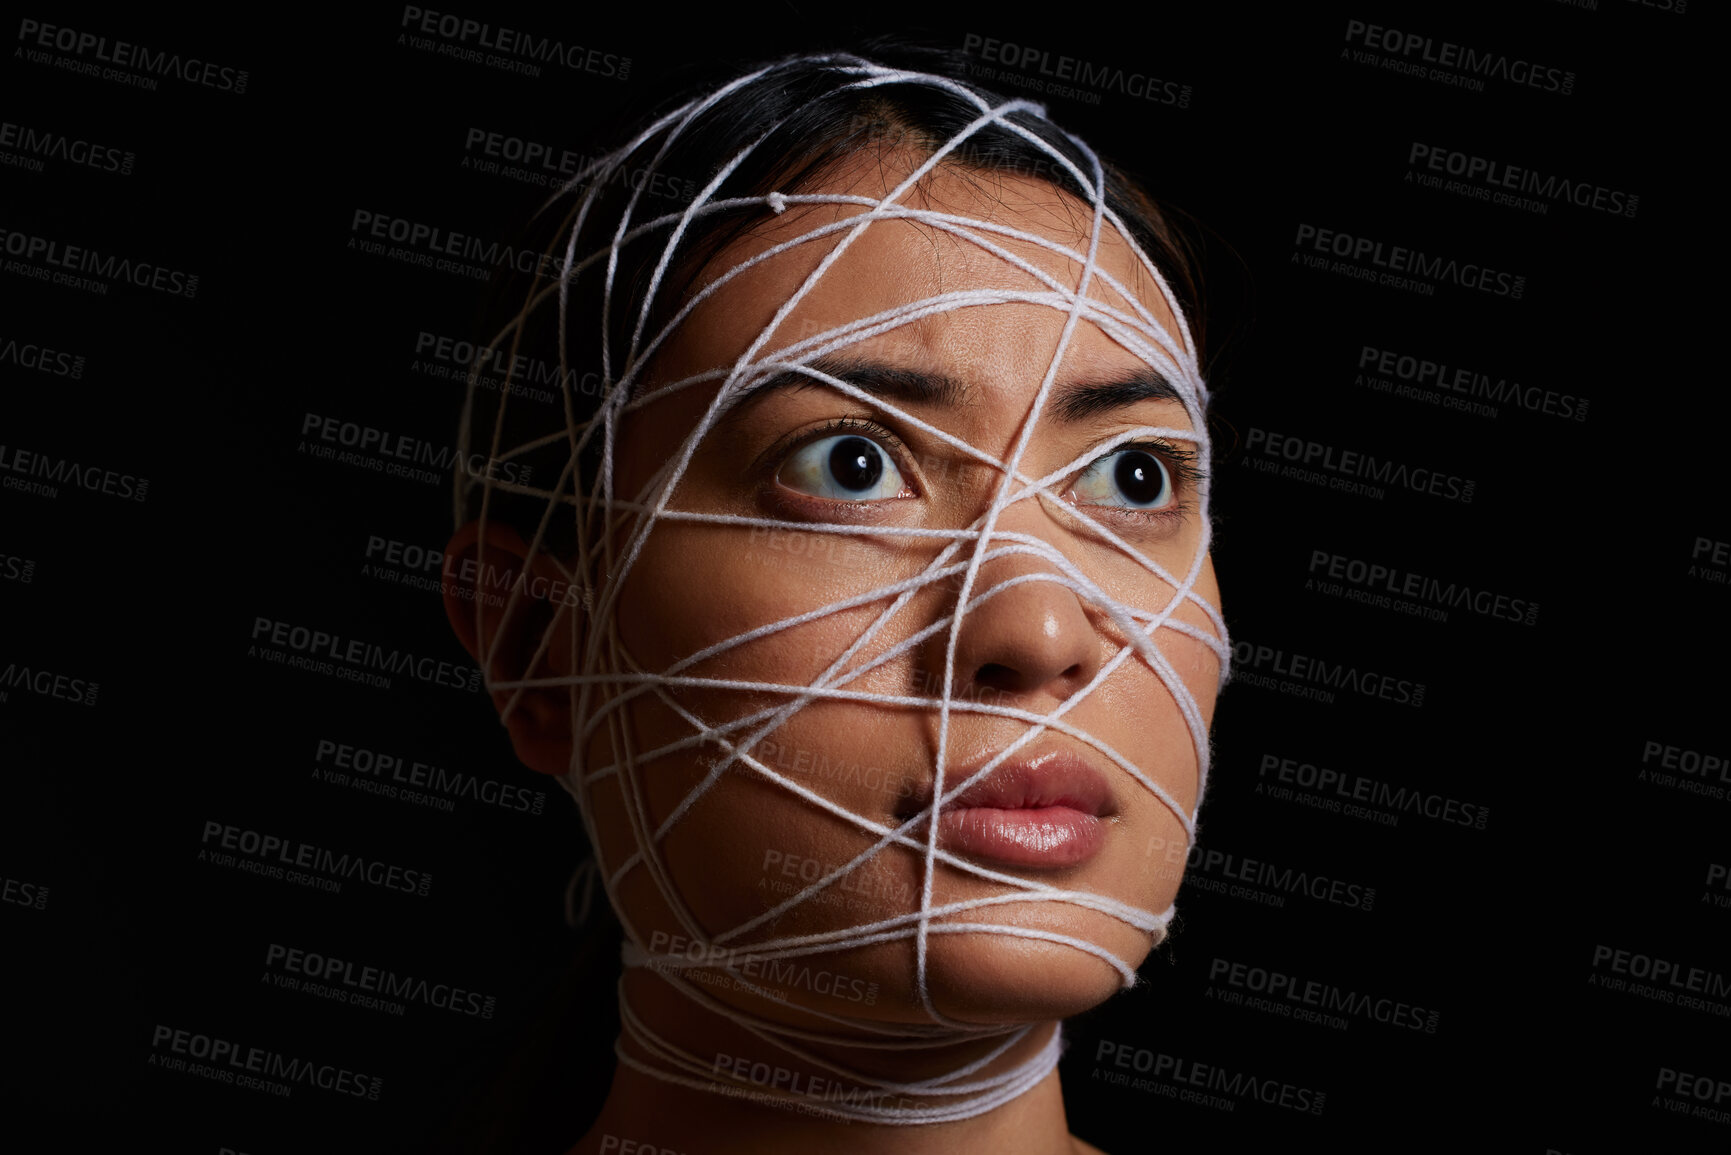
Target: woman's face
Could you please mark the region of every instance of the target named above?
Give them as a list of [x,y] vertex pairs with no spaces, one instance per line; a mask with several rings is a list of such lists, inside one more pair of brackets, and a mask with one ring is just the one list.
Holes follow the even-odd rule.
[[[1170,689],[1091,597],[1046,578],[1062,572],[1053,557],[1007,550],[1037,538],[1118,603],[1157,614],[1173,600],[1174,586],[1066,511],[1079,511],[1181,580],[1206,542],[1186,440],[1145,436],[1102,450],[1114,436],[1141,427],[1194,428],[1191,418],[1144,361],[1087,319],[1076,324],[1018,464],[1034,480],[1083,461],[1048,484],[1053,501],[1029,497],[1002,508],[988,542],[962,541],[946,560],[960,571],[915,589],[892,615],[897,585],[930,570],[950,542],[886,530],[978,530],[1005,477],[991,462],[1012,457],[1068,320],[1050,306],[1007,301],[946,310],[862,339],[816,363],[871,395],[868,401],[796,376],[748,393],[703,435],[666,508],[780,522],[777,528],[658,519],[622,583],[614,614],[618,643],[638,670],[656,672],[767,625],[855,598],[858,603],[724,649],[678,672],[734,686],[682,684],[633,697],[585,743],[586,774],[617,763],[621,742],[631,747],[650,830],[704,788],[657,844],[672,888],[704,935],[734,948],[878,923],[920,909],[927,825],[913,819],[930,804],[941,748],[946,792],[1037,727],[1027,718],[954,709],[944,725],[934,706],[816,697],[775,721],[792,694],[738,683],[806,687],[825,678],[851,692],[940,699],[953,633],[947,623],[909,647],[902,643],[954,615],[968,560],[983,550],[966,612],[954,637],[952,697],[960,703],[1063,717],[941,812],[938,850],[997,873],[1161,913],[1177,894],[1187,837],[1171,808],[1077,731],[1113,750],[1192,814],[1199,784],[1197,744]],[[717,393],[714,384],[653,396],[659,386],[738,361],[841,236],[837,231],[756,264],[702,303],[657,353],[644,389],[651,400],[623,420],[616,455],[617,494],[635,498],[683,447]],[[921,222],[883,221],[866,228],[774,331],[753,359],[864,317],[954,290],[1042,291],[1049,287],[1001,257]],[[1076,1013],[1119,989],[1119,972],[1078,946],[984,930],[930,935],[926,983],[936,1009],[963,1022],[1035,1021]],[[919,1022],[914,940],[903,937],[737,972],[826,1012]],[[1016,228],[1086,253],[1092,211],[1038,179],[937,169],[902,203]],[[975,908],[947,920],[1040,931],[1084,940],[1135,968],[1154,937],[1098,909],[1032,899]],[[687,931],[641,861],[621,876],[616,895],[626,922],[652,951],[676,949]],[[755,254],[861,209],[823,204],[774,215],[708,263],[699,285]],[[1163,627],[1150,638],[1209,721],[1220,671],[1213,651],[1192,637]],[[593,782],[589,801],[605,870],[616,871],[637,848],[617,774]],[[887,151],[833,175],[814,191],[881,197],[924,158]],[[1108,227],[1097,261],[1173,334],[1174,318],[1129,246]],[[1019,892],[938,859],[930,906]],[[832,805],[830,810],[769,779],[715,739],[656,757],[654,751],[696,733],[688,713],[763,765]],[[816,895],[765,918],[798,893],[883,840],[865,825],[904,831],[918,846],[889,845]],[[1083,264],[1028,241],[996,238],[1006,250],[1074,288]],[[1135,308],[1096,276],[1087,295],[1127,314]],[[1185,600],[1171,619],[1216,634],[1200,607]],[[1194,593],[1217,606],[1214,571],[1204,558]],[[911,416],[967,444],[978,457],[909,420]],[[802,529],[819,523],[852,527],[845,535]]]

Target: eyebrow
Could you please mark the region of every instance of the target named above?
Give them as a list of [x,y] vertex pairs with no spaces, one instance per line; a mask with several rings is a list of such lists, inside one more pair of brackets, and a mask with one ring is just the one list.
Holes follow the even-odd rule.
[[1122,378],[1096,383],[1075,383],[1057,386],[1052,408],[1061,421],[1075,423],[1104,412],[1145,401],[1166,401],[1183,405],[1183,397],[1168,379],[1152,369],[1140,369]]
[[[808,363],[809,368],[844,381],[878,398],[917,405],[957,408],[979,401],[975,390],[953,377],[855,359],[821,357]],[[1055,385],[1049,410],[1062,422],[1073,424],[1109,411],[1145,401],[1166,401],[1183,405],[1183,397],[1167,378],[1151,369],[1142,368],[1110,380]],[[823,383],[796,369],[769,376],[738,395],[729,411],[730,416],[758,395],[779,389],[823,387]]]

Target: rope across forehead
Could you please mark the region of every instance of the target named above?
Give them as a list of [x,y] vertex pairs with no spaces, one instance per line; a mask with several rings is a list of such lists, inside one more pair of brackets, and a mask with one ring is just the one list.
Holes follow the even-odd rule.
[[[776,128],[739,150],[679,212],[643,214],[643,181],[613,222],[594,220],[608,175],[626,166],[653,171],[708,112],[753,84],[773,82],[778,65],[752,73],[668,114],[568,185],[575,196],[557,282],[536,292],[524,315],[556,298],[564,423],[518,445],[503,444],[510,390],[501,388],[489,453],[498,460],[563,446],[566,461],[551,488],[459,476],[459,520],[478,487],[483,530],[495,491],[545,503],[530,548],[586,591],[582,610],[558,608],[520,679],[496,680],[492,652],[481,661],[492,691],[508,691],[507,718],[528,691],[564,686],[570,699],[574,759],[565,778],[599,854],[592,795],[601,782],[619,794],[635,849],[598,869],[625,927],[627,966],[649,967],[680,992],[789,1057],[844,1077],[848,1093],[798,1107],[843,1118],[902,1124],[963,1118],[989,1110],[1034,1086],[1056,1063],[1060,1036],[1006,1070],[993,1069],[1034,1028],[956,1023],[937,1008],[927,983],[931,935],[988,934],[1051,942],[1099,958],[1131,986],[1135,970],[1105,947],[1072,934],[985,919],[994,907],[1059,902],[1102,913],[1160,940],[1173,914],[984,867],[940,846],[938,816],[963,793],[1047,734],[1086,746],[1169,809],[1193,842],[1197,816],[1135,762],[1071,720],[1075,708],[1126,664],[1141,664],[1160,680],[1187,727],[1197,759],[1196,806],[1206,787],[1210,752],[1204,711],[1158,642],[1163,630],[1204,646],[1217,657],[1222,682],[1231,663],[1221,614],[1195,589],[1209,552],[1207,394],[1181,301],[1108,201],[1105,169],[1080,140],[1061,150],[1027,126],[1044,112],[1025,100],[995,102],[956,80],[839,57],[824,62],[838,92],[909,86],[937,88],[975,113],[881,197],[781,189],[746,197],[720,193]],[[870,405],[997,477],[986,509],[967,527],[872,526],[870,535],[924,543],[931,555],[918,572],[747,630],[651,671],[623,646],[615,613],[657,527],[686,524],[859,536],[860,524],[711,513],[682,507],[678,497],[700,447],[734,405],[763,382],[790,376]],[[1007,452],[993,453],[863,389],[832,369],[854,347],[943,313],[1011,305],[1045,308],[1062,320],[1056,350],[1046,366]],[[866,848],[787,898],[729,928],[703,927],[681,894],[663,851],[667,837],[727,775],[755,775],[858,832]],[[760,758],[763,742],[816,702],[929,712],[938,723],[930,805],[895,825],[855,812]],[[968,614],[1029,581],[1059,585],[1110,623],[1121,643],[1090,680],[1047,713],[959,692],[956,654]],[[777,333],[871,228],[909,222],[975,248],[1021,274],[1021,288],[961,288],[905,301],[772,348]],[[738,1009],[706,992],[694,973],[722,967],[758,998],[796,1009],[773,985],[740,978],[739,966],[907,942],[926,1023],[911,1027],[797,1007],[798,1028]],[[910,193],[987,130],[1020,136],[1089,195],[1086,246],[1069,246],[1033,230],[913,205]],[[1195,445],[1200,533],[1193,555],[1175,572],[1061,495],[1058,487],[1104,453],[1151,437]],[[1030,445],[1052,399],[1061,365],[1083,324],[1098,331],[1174,389],[1188,424],[1127,429],[1039,476],[1029,473]],[[647,368],[695,311],[763,264],[813,245],[828,249],[734,360],[645,390]],[[687,240],[719,213],[785,214],[812,205],[807,229],[719,272],[652,324]],[[812,933],[777,935],[779,918],[828,894],[885,853],[915,856],[921,866],[918,901],[874,921]],[[813,678],[798,683],[712,676],[711,659],[843,613],[870,620]],[[637,493],[617,492],[619,430],[635,413],[690,388],[714,391],[680,448]],[[1147,606],[1120,601],[1048,539],[1002,527],[1005,511],[1029,501],[1145,570],[1163,595]],[[657,1035],[628,1005],[622,990],[620,1060],[658,1079],[724,1094],[763,1097],[766,1089]],[[924,1049],[971,1039],[991,1045],[954,1071],[910,1083],[875,1078],[835,1062],[835,1048]],[[696,951],[656,952],[617,901],[621,884],[636,871],[646,874]],[[1015,721],[1023,731],[975,772],[951,781],[953,719],[964,714]],[[706,767],[696,785],[659,821],[651,814],[641,767],[682,754]],[[936,695],[870,691],[868,676],[942,642],[942,683]],[[570,326],[599,322],[602,396],[595,412],[582,412],[572,386]],[[1106,237],[1123,241],[1171,314],[1167,325],[1100,262]],[[644,750],[629,721],[632,707],[654,703],[690,731]],[[699,717],[684,690],[746,694],[772,704],[726,719]],[[620,271],[628,245],[659,245],[642,298],[632,304]],[[993,884],[989,896],[939,902],[934,885],[941,868]],[[572,312],[572,286],[583,276],[601,278],[600,317]],[[957,590],[949,611],[911,623],[916,597],[935,586]],[[569,563],[544,550],[554,519],[569,519],[577,546]],[[989,584],[981,569],[1003,557],[1033,559],[1035,569]],[[577,669],[549,670],[543,661],[562,637]],[[472,373],[462,443],[470,451],[477,375]],[[521,341],[521,317],[493,345]],[[523,613],[516,586],[502,614]],[[613,754],[595,765],[589,752],[604,746]],[[599,463],[586,480],[585,455]]]

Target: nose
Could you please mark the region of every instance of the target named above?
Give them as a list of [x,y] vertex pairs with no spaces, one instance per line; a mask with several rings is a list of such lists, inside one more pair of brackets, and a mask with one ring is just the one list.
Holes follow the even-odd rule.
[[[1076,591],[1053,579],[1064,577],[1050,560],[1025,552],[1000,553],[1021,544],[996,537],[983,547],[989,556],[979,566],[955,644],[954,695],[977,698],[983,695],[1044,696],[1058,702],[1068,698],[1096,676],[1104,659],[1104,643]],[[939,630],[928,649],[929,670],[941,691],[949,634]],[[999,531],[1010,531],[1029,519],[1006,517],[999,522]]]

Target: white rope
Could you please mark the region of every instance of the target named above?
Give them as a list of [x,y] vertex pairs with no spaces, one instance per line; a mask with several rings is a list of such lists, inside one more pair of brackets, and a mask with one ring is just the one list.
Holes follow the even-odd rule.
[[[644,167],[651,175],[706,112],[775,70],[762,68],[664,116],[624,147],[578,172],[553,203],[584,189],[562,228],[558,282],[538,290],[489,348],[511,345],[489,450],[500,461],[566,444],[569,457],[551,488],[457,475],[458,519],[478,486],[483,536],[494,490],[546,502],[528,554],[543,557],[555,516],[572,516],[578,551],[574,565],[551,559],[582,592],[582,608],[559,605],[520,677],[497,677],[494,659],[526,583],[514,583],[481,664],[490,692],[508,691],[500,716],[508,720],[527,692],[564,688],[571,708],[572,764],[561,782],[577,801],[596,863],[566,890],[567,914],[579,918],[598,879],[625,926],[624,960],[788,1058],[789,1072],[830,1072],[822,1093],[796,1093],[683,1049],[645,1024],[620,986],[619,1061],[659,1081],[848,1120],[904,1125],[962,1119],[991,1110],[1032,1088],[1053,1069],[1062,1047],[1059,1029],[1028,1056],[987,1074],[1032,1041],[1033,1026],[955,1022],[939,1011],[930,988],[930,935],[976,934],[1050,943],[1102,961],[1130,987],[1135,969],[1111,951],[1081,936],[1007,922],[976,921],[979,912],[1055,902],[1108,916],[1160,942],[1173,916],[1094,892],[1064,888],[975,863],[938,845],[943,808],[1042,735],[1057,734],[1089,748],[1164,805],[1193,843],[1210,760],[1204,711],[1158,643],[1163,630],[1205,647],[1219,660],[1219,686],[1230,673],[1228,630],[1218,610],[1196,588],[1210,549],[1207,391],[1179,298],[1106,200],[1104,167],[1084,143],[1069,137],[1083,166],[1010,117],[1044,117],[1041,107],[1018,99],[995,105],[955,80],[829,57],[840,91],[903,84],[938,88],[969,104],[978,114],[882,197],[775,191],[759,197],[715,197],[779,126],[772,126],[725,163],[682,210],[637,220],[643,180],[595,253],[578,253],[579,239],[611,177],[653,149]],[[988,507],[964,529],[775,520],[679,508],[674,501],[701,442],[751,389],[787,375],[873,407],[998,476]],[[620,642],[616,607],[654,529],[667,523],[930,542],[934,554],[917,573],[739,633],[656,670],[644,670]],[[1038,306],[1064,315],[1058,342],[1006,457],[994,455],[824,368],[858,343],[953,311],[1009,305]],[[736,926],[708,932],[687,905],[662,849],[667,837],[730,772],[767,782],[862,835],[867,848]],[[850,703],[933,714],[938,721],[931,801],[893,827],[856,812],[774,768],[753,751],[812,703]],[[1039,581],[1066,589],[1116,631],[1115,650],[1086,683],[1045,713],[958,694],[956,661],[968,615],[1001,593]],[[779,328],[869,228],[904,221],[971,245],[1032,281],[1028,289],[958,289],[903,303],[764,352]],[[1088,192],[1088,240],[1080,251],[1031,230],[903,204],[904,196],[987,128],[1025,139]],[[1190,424],[1129,429],[1040,477],[1022,467],[1077,328],[1086,322],[1176,390]],[[1194,444],[1198,545],[1180,574],[1148,555],[1055,488],[1117,447],[1150,439]],[[822,240],[829,249],[734,361],[641,391],[648,365],[692,313],[754,268]],[[928,1022],[907,1025],[813,1009],[739,973],[739,968],[898,942],[911,944],[915,994]],[[1194,744],[1198,777],[1192,806],[1067,716],[1115,673],[1134,662],[1164,685]],[[718,273],[651,332],[657,298],[695,224],[718,213],[768,212],[819,206],[841,213]],[[842,613],[882,607],[832,662],[806,684],[697,674],[698,667],[741,647]],[[528,314],[556,294],[564,427],[510,447],[502,443],[510,381]],[[920,860],[919,900],[906,911],[831,930],[775,936],[769,927],[871,867],[891,846]],[[680,448],[633,497],[615,492],[619,428],[626,415],[699,385],[716,391]],[[1051,541],[998,526],[1007,510],[1030,500],[1083,536],[1130,559],[1168,592],[1156,606],[1121,603]],[[599,271],[602,399],[592,418],[578,415],[566,329],[574,279]],[[1023,732],[959,782],[946,781],[954,714],[1020,721]],[[620,887],[643,870],[696,949],[653,953],[621,903]],[[902,1082],[874,1077],[834,1057],[845,1050],[956,1050],[957,1065],[930,1078]],[[943,636],[943,682],[938,694],[881,693],[854,684]],[[713,749],[701,778],[659,822],[651,819],[641,767],[655,760]],[[661,238],[619,365],[610,336],[623,249]],[[1098,263],[1109,231],[1130,248],[1175,321],[1169,331],[1138,295]],[[954,609],[855,663],[925,589],[960,581]],[[592,807],[594,789],[616,782],[633,849],[607,863]],[[775,702],[728,721],[705,720],[679,700],[686,690],[735,691]],[[691,731],[639,751],[627,711],[634,702],[654,702]],[[939,867],[996,887],[1001,893],[940,903],[935,888]],[[705,975],[783,1010],[781,1020],[747,1011],[702,989]],[[1080,268],[1072,285],[1007,245],[1059,256]],[[1038,568],[989,584],[981,569],[1000,558],[1027,558]],[[573,672],[535,676],[561,635],[578,665]],[[470,376],[459,446],[469,451],[480,360]],[[601,465],[587,493],[577,463],[593,444]],[[588,747],[605,733],[612,758],[591,768]],[[832,1023],[834,1029],[791,1026],[788,1019]],[[1176,616],[1189,606],[1205,626]],[[477,637],[488,638],[476,599]]]

